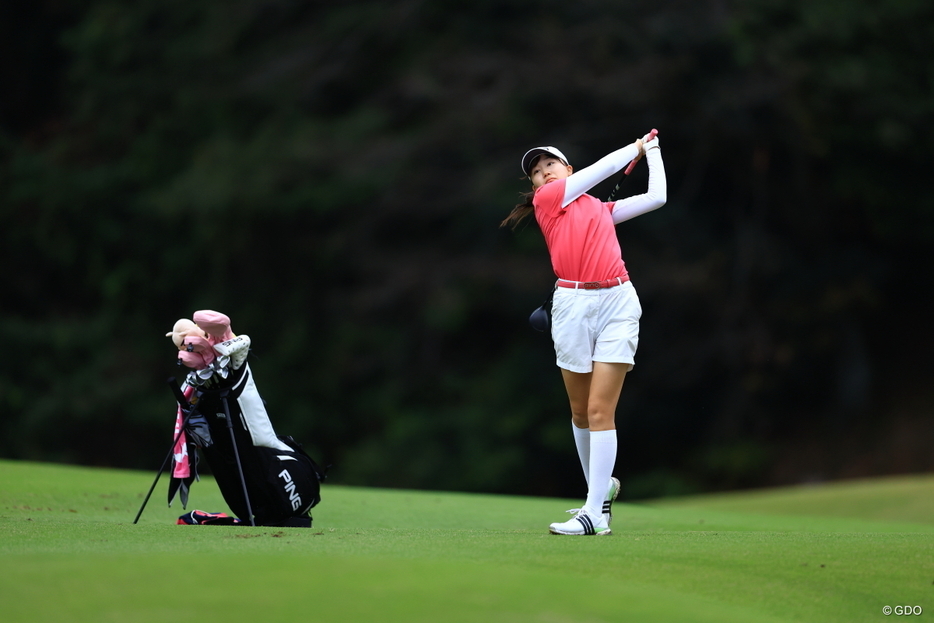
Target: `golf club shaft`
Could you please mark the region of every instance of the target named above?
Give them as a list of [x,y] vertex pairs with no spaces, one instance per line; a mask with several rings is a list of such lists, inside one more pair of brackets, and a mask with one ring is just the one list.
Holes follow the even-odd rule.
[[[631,161],[627,167],[624,172],[628,176],[634,168],[638,161],[641,159],[642,155],[639,155]],[[648,140],[652,140],[657,134],[657,129],[653,129],[650,131]]]
[[[611,202],[614,201],[616,195],[622,183],[626,180],[641,156],[636,156],[629,164],[621,177],[607,198],[607,202]],[[657,133],[657,129],[652,129],[649,134],[652,139]]]

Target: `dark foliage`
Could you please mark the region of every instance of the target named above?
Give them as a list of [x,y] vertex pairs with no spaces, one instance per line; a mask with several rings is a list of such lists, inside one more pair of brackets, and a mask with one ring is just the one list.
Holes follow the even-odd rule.
[[[508,0],[367,2],[47,0],[1,8],[0,254],[3,264],[1,334],[9,353],[0,366],[0,456],[141,468],[155,467],[172,438],[173,402],[162,381],[176,371],[172,344],[163,336],[175,320],[203,307],[223,311],[254,341],[253,368],[278,430],[301,439],[312,454],[333,465],[332,481],[384,486],[574,495],[581,491],[566,402],[550,343],[525,323],[553,280],[541,236],[533,225],[513,233],[496,227],[524,189],[518,156],[533,144],[559,144],[577,166],[586,164],[657,126],[670,180],[668,206],[619,227],[624,255],[645,308],[640,353],[619,405],[620,474],[629,498],[934,468],[930,456],[929,324],[934,204],[925,174],[934,154],[934,75],[930,59],[934,9],[923,0],[837,2],[800,0],[526,3]],[[626,183],[629,194],[645,188],[644,167]]]

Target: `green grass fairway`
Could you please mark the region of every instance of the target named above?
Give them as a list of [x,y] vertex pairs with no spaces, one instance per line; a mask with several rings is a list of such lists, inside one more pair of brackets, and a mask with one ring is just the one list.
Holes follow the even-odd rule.
[[[175,526],[182,507],[166,508],[164,475],[138,525],[131,524],[155,473],[0,461],[0,621],[7,623],[163,623],[175,621],[262,622],[579,622],[860,622],[905,618],[883,614],[883,606],[922,606],[921,620],[934,616],[934,477],[913,477],[668,500],[642,505],[616,503],[612,537],[561,537],[548,535],[546,526],[581,501],[325,486],[312,529]],[[189,509],[228,511],[212,479],[194,484]]]

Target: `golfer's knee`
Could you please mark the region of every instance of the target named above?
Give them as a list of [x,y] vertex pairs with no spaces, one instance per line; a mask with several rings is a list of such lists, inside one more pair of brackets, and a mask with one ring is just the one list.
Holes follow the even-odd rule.
[[601,408],[593,408],[588,410],[587,417],[590,430],[609,430],[615,428],[615,413]]

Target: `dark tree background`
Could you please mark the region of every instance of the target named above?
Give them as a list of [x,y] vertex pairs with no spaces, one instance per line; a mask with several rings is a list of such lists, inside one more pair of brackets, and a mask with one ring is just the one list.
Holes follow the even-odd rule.
[[[297,0],[40,0],[0,5],[0,259],[2,265],[0,457],[154,469],[171,441],[175,405],[163,381],[178,372],[166,330],[198,309],[223,310],[254,343],[252,366],[278,431],[301,439],[342,484],[577,496],[583,488],[569,427],[569,412],[549,339],[529,329],[526,319],[553,282],[542,237],[534,224],[511,232],[497,226],[524,190],[517,161],[529,146],[555,143],[580,167],[658,127],[669,180],[669,204],[618,228],[623,251],[644,306],[640,352],[619,406],[620,457],[616,468],[629,498],[934,469],[931,374],[934,201],[929,176],[934,154],[934,6],[928,0],[668,0],[305,2]],[[629,194],[645,189],[644,164],[624,186]]]

